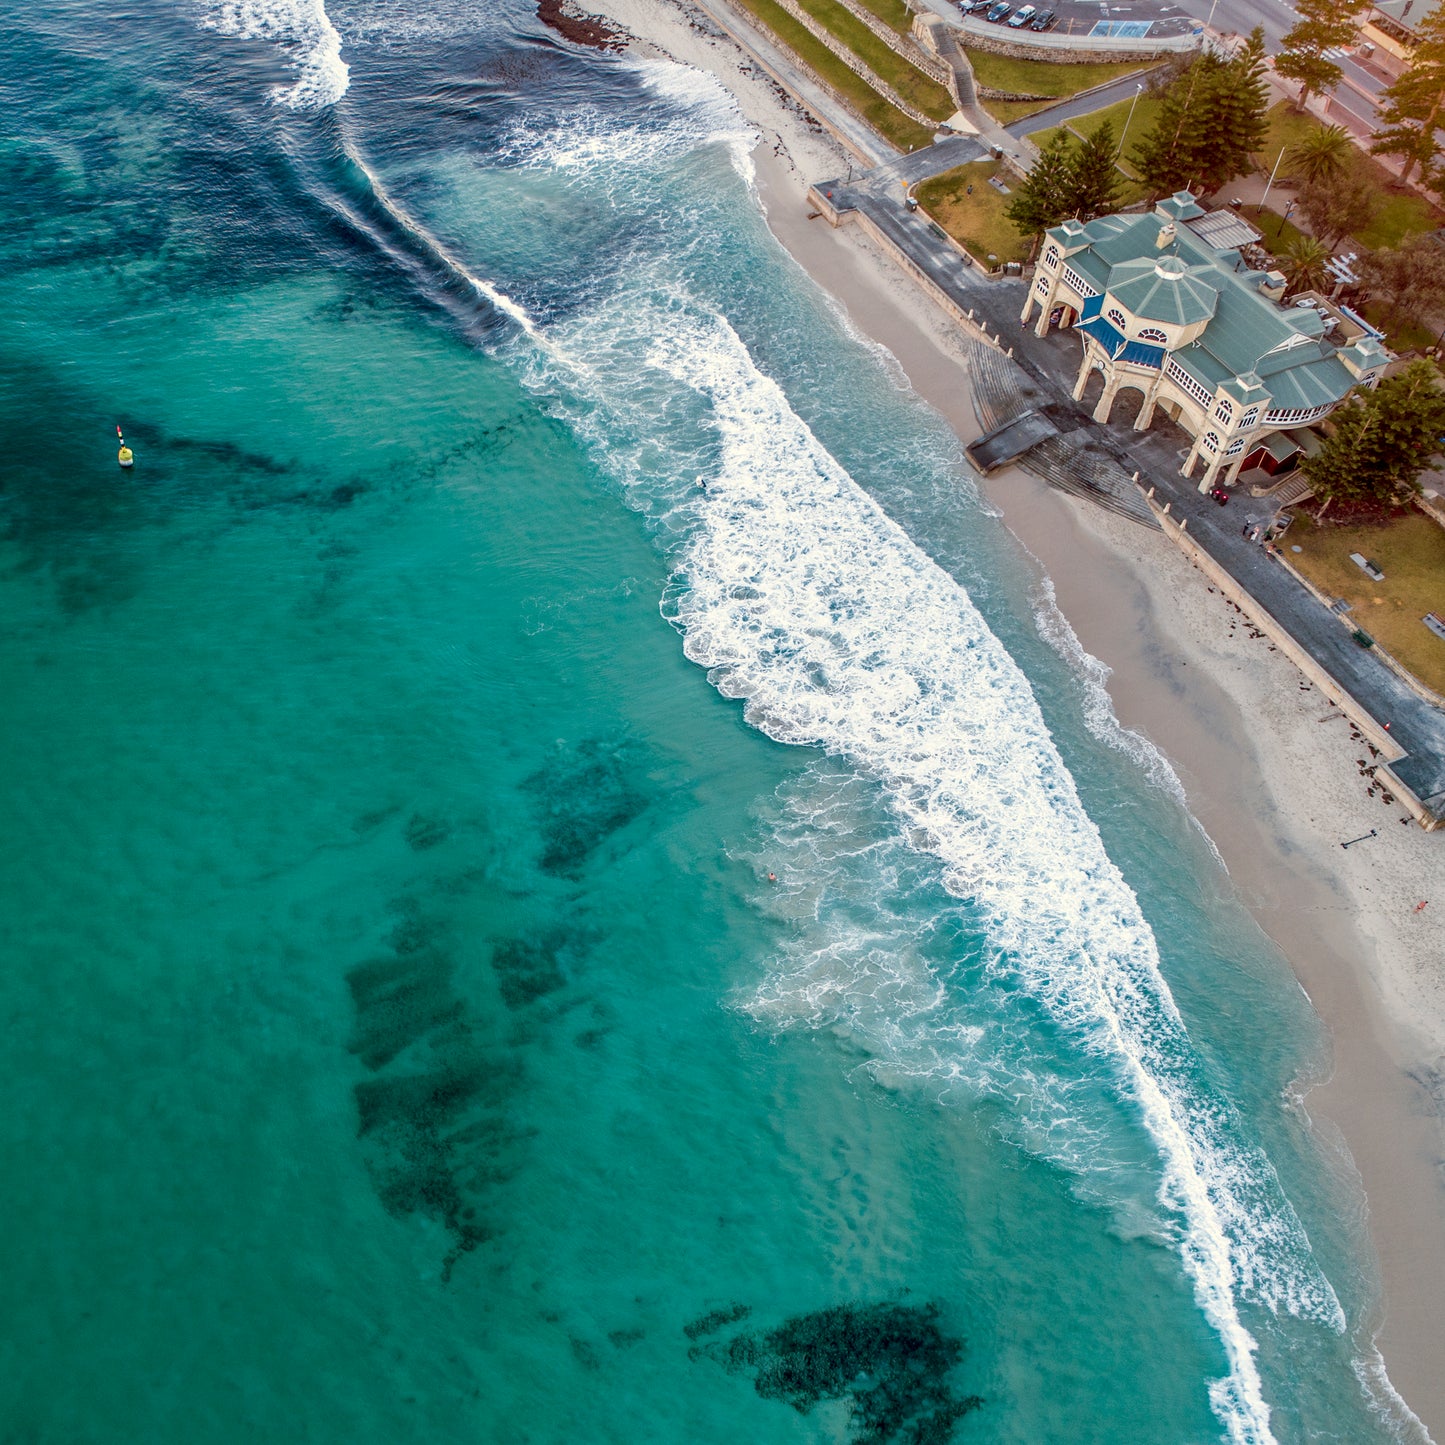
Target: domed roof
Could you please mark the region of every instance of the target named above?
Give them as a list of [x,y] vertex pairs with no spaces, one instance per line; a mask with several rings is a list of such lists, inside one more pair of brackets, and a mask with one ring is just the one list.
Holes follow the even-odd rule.
[[1204,278],[1204,268],[1192,268],[1176,255],[1162,255],[1124,261],[1111,268],[1107,288],[1109,298],[1139,319],[1183,325],[1205,320],[1214,315],[1220,292]]

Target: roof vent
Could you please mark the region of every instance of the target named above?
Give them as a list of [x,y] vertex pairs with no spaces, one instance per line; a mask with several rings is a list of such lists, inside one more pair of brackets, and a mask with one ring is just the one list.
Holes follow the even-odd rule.
[[1175,241],[1177,233],[1174,223],[1170,221],[1163,225],[1156,240],[1156,248],[1163,250]]

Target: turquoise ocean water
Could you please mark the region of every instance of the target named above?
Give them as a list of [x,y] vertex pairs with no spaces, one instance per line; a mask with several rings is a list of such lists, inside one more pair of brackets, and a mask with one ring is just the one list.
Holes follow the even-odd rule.
[[[949,434],[777,248],[750,193],[747,127],[711,81],[675,66],[565,46],[518,0],[175,0],[147,5],[35,0],[3,13],[0,641],[7,1104],[0,1125],[2,1438],[17,1442],[947,1442],[1381,1441],[1407,1438],[1368,1341],[1374,1288],[1354,1188],[1309,1137],[1292,1092],[1326,1057],[1308,1002],[1246,915],[1162,760],[1114,724],[1097,673],[973,484]],[[130,476],[114,465],[117,422],[139,456]]]

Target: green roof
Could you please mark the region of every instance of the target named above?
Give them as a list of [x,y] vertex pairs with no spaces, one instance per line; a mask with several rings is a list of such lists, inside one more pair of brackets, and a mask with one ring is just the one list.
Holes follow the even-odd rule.
[[1265,390],[1248,396],[1252,403],[1267,393],[1270,409],[1311,409],[1343,398],[1356,382],[1322,334],[1324,323],[1316,311],[1279,306],[1259,291],[1259,275],[1244,269],[1238,252],[1212,250],[1182,224],[1168,233],[1166,214],[1154,212],[1100,217],[1082,226],[1074,222],[1050,229],[1049,236],[1068,248],[1086,244],[1067,259],[1072,267],[1136,316],[1181,325],[1208,319],[1200,340],[1170,355],[1209,388],[1252,371],[1260,376]]
[[1205,279],[1201,268],[1190,268],[1178,257],[1163,255],[1125,261],[1113,266],[1109,274],[1108,292],[1111,298],[1137,317],[1167,323],[1187,325],[1212,317],[1220,292]]

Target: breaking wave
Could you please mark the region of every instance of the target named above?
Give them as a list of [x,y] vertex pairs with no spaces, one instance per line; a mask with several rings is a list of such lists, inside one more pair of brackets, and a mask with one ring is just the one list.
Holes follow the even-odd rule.
[[[1082,805],[1025,679],[954,578],[925,555],[819,443],[727,322],[677,291],[659,308],[638,289],[552,339],[587,407],[576,420],[640,507],[678,541],[679,561],[663,605],[687,652],[723,695],[742,700],[748,722],[781,742],[815,746],[851,765],[851,775],[795,796],[776,824],[780,850],[791,832],[803,864],[781,881],[814,925],[746,1005],[770,1027],[843,1027],[868,1046],[876,1078],[968,1089],[1008,1103],[1020,1143],[1062,1164],[1100,1193],[1141,1172],[1106,1115],[1122,1112],[1146,1126],[1155,1209],[1225,1350],[1229,1375],[1211,1384],[1213,1407],[1234,1441],[1272,1440],[1251,1334],[1240,1318],[1241,1298],[1343,1329],[1343,1313],[1263,1152],[1247,1143],[1231,1106],[1211,1090],[1160,969],[1155,936]],[[1031,1006],[1073,1055],[1062,1069],[1010,1052],[1006,1032],[970,1012],[935,957],[884,911],[830,906],[830,881],[865,864],[873,895],[901,865],[898,846],[875,836],[880,803],[894,814],[904,849],[940,860],[944,887],[967,908],[986,941],[980,976]]]
[[205,27],[229,36],[267,41],[287,51],[298,74],[292,85],[273,88],[272,100],[293,109],[317,109],[335,104],[349,87],[349,68],[341,58],[342,39],[327,13],[323,0],[203,0],[205,8],[199,22]]

